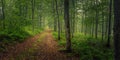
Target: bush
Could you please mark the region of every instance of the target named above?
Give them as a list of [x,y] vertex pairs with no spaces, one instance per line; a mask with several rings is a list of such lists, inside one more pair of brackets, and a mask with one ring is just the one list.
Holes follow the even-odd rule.
[[[100,38],[96,39],[90,36],[86,36],[82,34],[75,34],[71,41],[72,41],[72,43],[73,55],[79,55],[80,56],[80,60],[113,60],[113,49],[109,49],[103,46],[102,43],[104,43],[104,40],[101,44],[101,39]],[[63,46],[63,49],[66,44],[65,35],[63,35],[65,34],[61,35],[61,39],[62,40],[58,41],[59,46]],[[54,34],[52,35],[57,36],[57,33],[56,35]]]

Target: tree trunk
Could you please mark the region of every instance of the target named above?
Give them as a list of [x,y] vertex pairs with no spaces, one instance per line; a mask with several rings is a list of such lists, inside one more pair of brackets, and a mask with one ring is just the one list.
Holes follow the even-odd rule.
[[55,7],[55,0],[53,0],[53,11],[54,23],[54,31],[57,31],[57,24],[56,18],[55,14],[56,16]]
[[110,43],[111,31],[111,24],[112,12],[112,0],[110,0],[109,5],[109,14],[108,27],[108,38],[107,43],[107,47],[110,47]]
[[60,29],[61,31],[60,26],[60,22],[58,9],[58,4],[57,0],[55,0],[56,6],[56,12],[58,24],[58,40],[60,40]]
[[120,60],[120,0],[114,0],[114,16],[115,14],[114,19],[115,19],[114,22],[114,39],[115,53],[115,60]]
[[35,0],[33,0],[31,1],[32,5],[32,15],[33,27],[33,33],[34,31],[34,27],[35,29],[34,23],[35,25],[34,20],[34,10],[35,4]]
[[95,1],[96,3],[96,20],[95,24],[96,22],[95,33],[95,38],[98,38],[98,15],[99,13],[97,8],[99,7],[97,7],[98,1],[97,0]]
[[71,52],[71,41],[70,30],[70,26],[69,13],[69,0],[64,0],[64,18],[65,22],[66,34],[66,41],[67,39],[66,48],[67,52]]
[[6,1],[2,0],[1,0],[2,6],[2,19],[4,20],[3,23],[3,29],[5,29],[5,3],[4,2]]

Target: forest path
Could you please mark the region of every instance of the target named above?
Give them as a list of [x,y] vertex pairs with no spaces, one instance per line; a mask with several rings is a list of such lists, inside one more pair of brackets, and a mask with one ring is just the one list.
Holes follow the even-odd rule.
[[69,56],[64,53],[59,52],[58,49],[57,43],[53,37],[51,31],[49,30],[47,30],[41,33],[42,34],[36,35],[36,36],[26,40],[24,43],[17,45],[16,46],[16,50],[11,52],[12,53],[7,54],[9,55],[5,57],[1,60],[79,60],[79,58],[77,57]]

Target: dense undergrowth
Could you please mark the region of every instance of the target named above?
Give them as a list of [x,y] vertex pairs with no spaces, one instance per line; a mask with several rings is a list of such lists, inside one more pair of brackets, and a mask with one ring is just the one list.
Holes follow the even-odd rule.
[[[76,55],[80,57],[80,60],[113,60],[113,47],[109,48],[106,47],[105,44],[106,46],[106,41],[102,41],[101,38],[96,39],[90,36],[86,36],[82,34],[75,34],[73,38],[72,39],[72,48],[73,52],[70,54],[68,55]],[[65,35],[66,34],[61,34],[61,39],[62,40],[58,41],[59,46],[63,48],[59,48],[61,49],[65,49],[66,42]],[[55,31],[53,34],[57,41],[57,34]]]
[[3,52],[7,50],[8,46],[13,46],[18,43],[24,42],[26,38],[27,38],[36,34],[40,33],[42,31],[38,29],[34,29],[34,33],[32,29],[26,28],[24,29],[7,29],[3,31],[1,29],[0,34],[0,52]]

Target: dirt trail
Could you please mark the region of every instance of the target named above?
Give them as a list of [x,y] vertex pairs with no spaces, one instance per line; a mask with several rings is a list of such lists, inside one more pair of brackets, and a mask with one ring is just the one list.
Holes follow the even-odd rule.
[[[6,52],[0,54],[0,60],[13,60],[13,58],[14,58],[22,52],[31,47],[32,46],[32,42],[33,43],[39,38],[42,33],[37,35],[36,36],[27,38],[23,43],[19,43],[15,45],[17,46],[9,46],[7,50],[8,51],[4,51]],[[44,32],[43,31],[43,33],[44,33]]]
[[[15,60],[79,60],[79,58],[78,57],[74,57],[70,56],[72,57],[69,56],[69,57],[65,54],[59,52],[58,49],[59,49],[57,45],[57,43],[54,39],[51,33],[51,31],[46,31],[38,35],[27,40],[23,43],[21,44],[17,44],[19,45],[15,46],[20,48],[15,48],[19,51],[14,51],[14,54],[12,51],[12,56],[14,56],[14,58],[18,58],[16,59],[12,59]],[[20,57],[19,58],[15,56],[19,56],[21,52],[23,52],[24,52],[23,54],[23,55],[27,55],[28,56]],[[3,57],[5,58],[1,60],[4,60],[9,59],[5,57]],[[32,49],[32,52],[28,52],[28,50],[31,51]],[[9,56],[8,56],[9,58],[11,57]],[[25,52],[23,51],[27,51]]]

